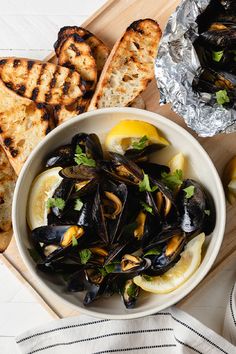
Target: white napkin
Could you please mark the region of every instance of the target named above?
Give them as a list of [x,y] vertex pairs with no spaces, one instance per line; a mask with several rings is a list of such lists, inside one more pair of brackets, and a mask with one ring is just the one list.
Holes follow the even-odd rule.
[[[74,317],[53,321],[47,325],[26,332],[16,338],[16,342],[21,352],[25,354],[31,354],[35,353],[46,354],[88,354],[123,353],[127,352],[136,354],[145,353],[150,354],[154,353],[175,354],[183,353],[216,354],[220,353],[231,354],[236,354],[236,347],[228,341],[211,330],[189,315],[174,307],[173,307],[152,316],[131,320],[109,320],[97,319],[86,316]],[[236,342],[236,285],[231,292],[225,319],[224,334],[226,338],[235,344]]]

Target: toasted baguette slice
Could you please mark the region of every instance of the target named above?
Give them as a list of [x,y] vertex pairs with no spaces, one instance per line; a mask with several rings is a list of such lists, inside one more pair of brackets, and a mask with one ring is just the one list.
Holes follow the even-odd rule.
[[127,106],[146,88],[148,83],[154,78],[154,61],[156,56],[159,43],[161,36],[161,30],[156,22],[150,19],[146,19],[133,22],[127,29],[123,36],[114,46],[101,74],[95,93],[92,99],[88,110],[106,107]]
[[46,63],[38,61],[24,59],[10,58],[4,58],[0,60],[0,78],[8,88],[16,92],[17,94],[30,99],[38,103],[43,103],[55,105],[56,104],[65,104],[65,105],[73,103],[77,98],[82,96],[85,90],[81,81],[80,76],[78,73],[67,68],[50,63]]
[[0,145],[0,252],[4,252],[10,242],[12,235],[11,223],[11,219],[12,199],[16,180],[16,176],[4,151]]
[[89,46],[91,48],[92,54],[96,62],[97,69],[98,75],[99,76],[110,53],[110,49],[98,38],[93,34],[87,30],[81,27],[73,26],[67,26],[62,28],[61,28],[58,34],[58,38],[55,44],[54,43],[54,48],[57,56],[59,56],[61,49],[61,47],[66,39],[73,34],[76,34],[80,36]]
[[12,91],[6,88],[4,84],[0,80],[0,140],[9,160],[17,175],[18,175],[24,163],[32,150],[55,125],[53,117],[49,113],[48,109],[42,104],[36,104],[30,100],[19,96]]
[[72,68],[78,72],[83,80],[84,84],[86,88],[86,93],[84,97],[79,98],[76,102],[69,106],[56,106],[56,113],[59,125],[70,118],[84,112],[87,108],[93,95],[96,86],[97,78],[97,72],[96,63],[91,51],[90,46],[76,33],[75,33],[68,36],[64,41],[60,48],[58,59],[58,63],[63,66],[70,68]]

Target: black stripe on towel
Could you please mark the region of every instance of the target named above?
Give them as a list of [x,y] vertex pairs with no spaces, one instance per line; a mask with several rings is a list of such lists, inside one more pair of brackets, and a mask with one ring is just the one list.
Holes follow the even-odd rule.
[[236,327],[236,321],[235,316],[233,311],[232,300],[233,293],[234,289],[234,285],[233,287],[230,294],[230,309],[233,320],[233,321]]
[[173,319],[177,322],[181,324],[185,327],[189,329],[199,336],[204,339],[209,343],[215,347],[219,350],[226,354],[231,354],[227,352],[216,344],[210,340],[194,329],[185,323],[176,318],[171,314],[170,314]]
[[58,331],[65,329],[80,327],[86,326],[109,321],[110,320],[100,320],[98,321],[89,322],[85,323],[72,325],[56,328],[42,332],[33,334],[27,337],[23,338],[18,341],[16,341],[17,344],[32,338],[49,333],[55,332]]
[[141,333],[161,332],[168,331],[173,331],[173,329],[169,328],[162,328],[160,329],[146,329],[134,331],[120,332],[110,333],[99,336],[81,339],[69,342],[61,343],[57,343],[40,348],[37,349],[29,353],[30,354],[38,352],[44,350],[56,347],[58,346],[75,344],[76,343],[87,342],[103,338],[108,337],[124,335],[136,334]]
[[189,345],[188,344],[181,341],[177,338],[175,336],[176,341],[182,345],[190,349],[199,354],[203,354],[205,353],[201,352],[193,347]]
[[136,350],[150,349],[159,348],[176,347],[176,345],[174,344],[163,344],[159,345],[147,346],[137,347],[129,348],[113,349],[102,351],[96,352],[92,354],[102,354],[109,353],[122,352],[122,351],[124,352]]

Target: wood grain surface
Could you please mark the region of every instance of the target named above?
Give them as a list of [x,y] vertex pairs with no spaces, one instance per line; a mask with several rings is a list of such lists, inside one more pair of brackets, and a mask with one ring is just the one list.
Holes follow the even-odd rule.
[[[111,47],[130,23],[135,20],[148,17],[157,19],[163,31],[169,17],[179,3],[179,0],[167,1],[147,0],[149,1],[137,0],[110,0],[94,15],[84,24],[86,28],[93,32]],[[158,113],[170,119],[188,130],[201,144],[208,153],[215,165],[220,175],[226,162],[236,153],[236,134],[227,135],[223,134],[210,138],[199,138],[187,127],[182,119],[172,111],[170,105],[159,106],[159,95],[156,82],[152,82],[143,95],[148,110]],[[57,316],[64,317],[78,315],[78,311],[65,305],[62,301],[57,298],[52,297],[46,291],[42,291],[35,279],[26,268],[19,255],[14,239],[3,256],[8,260],[31,285],[49,306]],[[220,252],[211,270],[207,276],[192,293],[198,291],[201,287],[206,285],[211,278],[217,273],[217,271],[227,264],[227,260],[231,260],[236,258],[236,209],[227,205],[227,221],[224,239]],[[191,293],[183,301],[182,299],[180,306],[191,299]],[[53,60],[53,54],[47,59]]]

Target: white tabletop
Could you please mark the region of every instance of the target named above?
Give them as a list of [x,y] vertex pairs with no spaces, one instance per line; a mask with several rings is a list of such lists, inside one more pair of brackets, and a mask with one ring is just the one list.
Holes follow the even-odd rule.
[[[68,25],[79,25],[103,4],[106,0],[43,0],[39,1],[25,0],[8,0],[1,2],[0,23],[0,56],[15,56],[28,57],[38,59],[43,59],[51,52],[52,46],[56,39],[58,30],[63,26]],[[49,322],[52,318],[46,311],[20,282],[10,272],[4,265],[0,263],[0,354],[13,354],[17,353],[13,337],[27,329]],[[222,328],[226,304],[230,290],[236,278],[236,260],[233,264],[221,271],[208,285],[194,295],[184,308],[189,313],[220,334]]]

